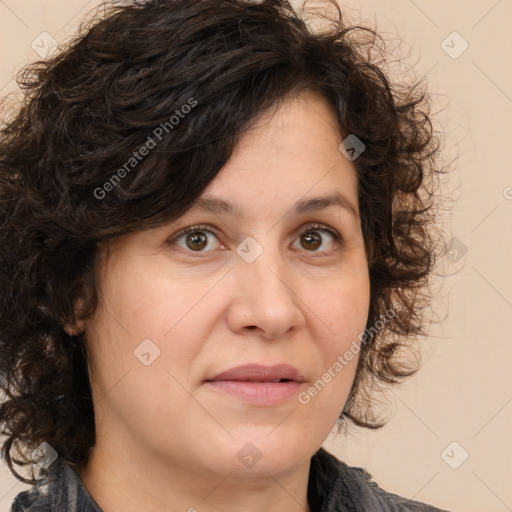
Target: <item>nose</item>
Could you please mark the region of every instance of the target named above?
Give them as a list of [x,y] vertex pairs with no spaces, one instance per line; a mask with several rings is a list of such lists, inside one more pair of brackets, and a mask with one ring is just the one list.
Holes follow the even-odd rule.
[[255,260],[250,263],[242,257],[236,259],[232,274],[234,285],[233,299],[229,308],[228,323],[231,330],[238,334],[243,334],[245,330],[253,336],[257,330],[260,336],[267,339],[278,339],[299,329],[305,324],[305,318],[302,312],[303,303],[300,297],[300,287],[297,274],[284,260],[277,250],[270,251],[268,245]]

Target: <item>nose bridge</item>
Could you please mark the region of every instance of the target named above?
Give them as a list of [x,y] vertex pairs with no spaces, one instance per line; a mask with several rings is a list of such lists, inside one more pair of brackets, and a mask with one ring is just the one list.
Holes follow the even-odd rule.
[[239,312],[243,311],[242,315],[237,317],[237,323],[241,321],[246,325],[239,324],[238,327],[256,326],[262,329],[270,337],[277,337],[299,322],[301,316],[293,289],[292,274],[289,269],[277,243],[273,242],[272,232],[255,238],[249,236],[238,246],[237,251],[239,257],[235,264],[236,281],[238,285],[237,293]]
[[240,257],[236,266],[240,270],[243,281],[248,283],[255,293],[267,292],[280,293],[280,289],[284,286],[281,279],[285,278],[285,271],[281,255],[278,249],[272,241],[272,234],[268,234],[256,237],[249,236],[238,246],[237,253]]

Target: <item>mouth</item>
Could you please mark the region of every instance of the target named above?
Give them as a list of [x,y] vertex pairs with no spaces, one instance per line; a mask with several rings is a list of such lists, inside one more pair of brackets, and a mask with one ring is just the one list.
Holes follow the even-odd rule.
[[282,364],[271,366],[267,366],[256,364],[250,364],[236,367],[220,373],[211,378],[205,380],[205,384],[211,389],[216,391],[255,405],[264,406],[276,405],[288,400],[295,395],[306,380],[295,367],[287,364]]

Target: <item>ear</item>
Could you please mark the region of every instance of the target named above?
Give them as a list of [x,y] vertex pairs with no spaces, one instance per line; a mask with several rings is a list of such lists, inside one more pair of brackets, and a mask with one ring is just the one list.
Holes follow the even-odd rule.
[[[66,333],[71,336],[80,334],[85,331],[85,320],[78,320],[74,323],[67,321],[64,322],[63,327]],[[82,310],[83,306],[83,299],[79,298],[75,303],[75,315],[79,315]]]
[[80,334],[81,333],[85,331],[84,327],[83,322],[80,321],[73,325],[67,322],[65,323],[63,327],[66,333],[71,336]]

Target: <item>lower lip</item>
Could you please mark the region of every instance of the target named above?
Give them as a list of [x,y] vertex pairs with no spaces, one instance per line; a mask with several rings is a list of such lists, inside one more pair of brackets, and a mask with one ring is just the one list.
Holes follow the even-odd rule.
[[231,395],[256,405],[263,405],[265,406],[278,404],[296,395],[301,387],[301,383],[294,381],[289,381],[276,383],[264,382],[230,381],[208,381],[205,383],[217,390]]

